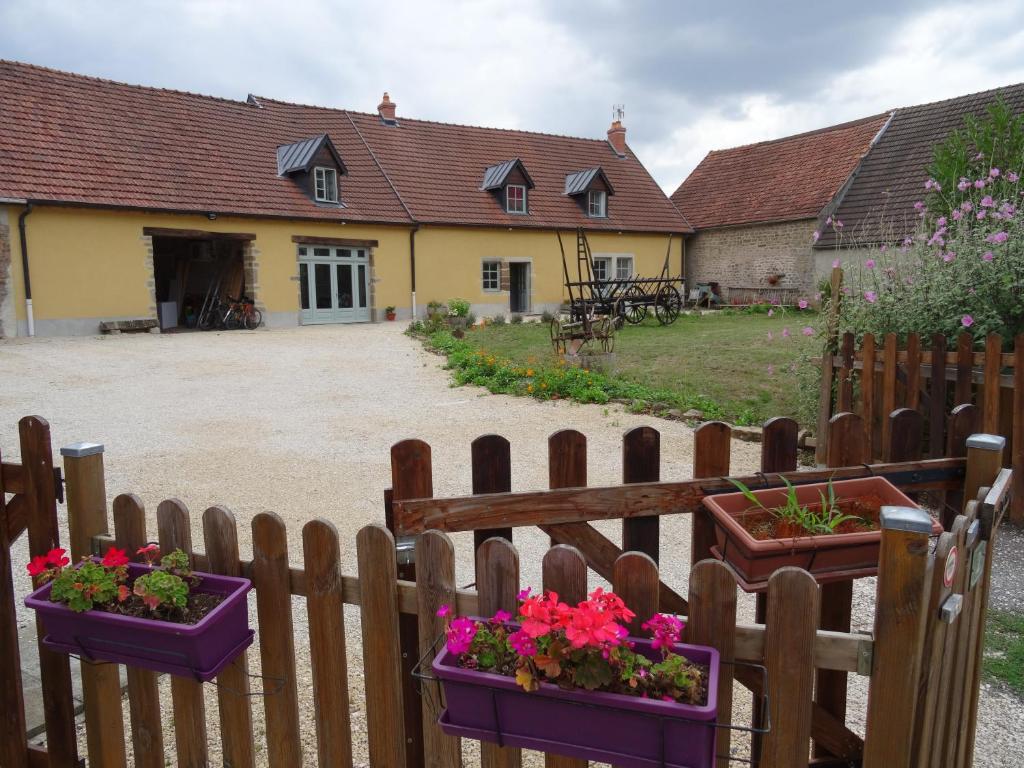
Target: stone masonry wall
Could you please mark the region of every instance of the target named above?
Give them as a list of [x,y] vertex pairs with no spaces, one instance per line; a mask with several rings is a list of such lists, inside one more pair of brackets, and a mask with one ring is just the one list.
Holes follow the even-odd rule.
[[11,273],[11,246],[10,229],[7,211],[0,207],[0,338],[16,336],[16,323],[14,319],[14,300]]
[[[704,230],[689,239],[686,244],[687,276],[688,287],[692,287],[698,282],[718,282],[729,301],[730,288],[769,290],[773,288],[795,290],[803,294],[813,294],[816,289],[814,254],[812,250],[812,237],[816,219],[805,219],[798,221]],[[771,275],[782,275],[775,286],[768,281]]]

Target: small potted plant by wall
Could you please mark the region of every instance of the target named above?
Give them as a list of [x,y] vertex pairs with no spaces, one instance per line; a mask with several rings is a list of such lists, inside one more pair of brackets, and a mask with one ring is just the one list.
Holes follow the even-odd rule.
[[385,307],[385,316],[388,321],[394,321],[396,318],[395,306],[390,305]]
[[[778,569],[787,566],[803,568],[818,578],[854,571],[863,576],[877,568],[881,538],[879,516],[883,506],[917,507],[912,501],[884,478],[870,477],[850,480],[794,486],[783,478],[784,487],[751,490],[738,481],[730,480],[740,491],[704,497],[703,503],[713,516],[718,552],[748,584],[762,584]],[[941,533],[941,526],[937,521],[932,524],[934,533]]]
[[635,617],[617,595],[598,589],[574,608],[560,601],[554,592],[531,597],[528,590],[520,594],[521,605],[516,620],[502,610],[491,619],[457,618],[448,622],[445,649],[435,658],[431,667],[443,686],[446,707],[440,719],[441,729],[450,734],[634,768],[653,766],[700,768],[714,766],[719,656],[715,649],[678,643],[684,624],[675,617],[658,614],[642,625],[653,639],[628,638],[624,624]]
[[465,330],[467,326],[471,303],[467,300],[458,298],[449,299],[448,306],[448,324],[451,329]]
[[25,599],[26,606],[38,612],[46,632],[43,644],[56,651],[78,655],[88,661],[112,662],[209,681],[252,643],[254,633],[248,626],[247,597],[252,583],[247,579],[192,572],[187,554],[178,549],[157,560],[159,553],[155,544],[138,550],[148,564],[131,563],[124,550],[111,547],[103,558],[87,558],[71,567],[64,549],[55,549],[45,556],[36,556],[28,565],[29,572],[40,586]]

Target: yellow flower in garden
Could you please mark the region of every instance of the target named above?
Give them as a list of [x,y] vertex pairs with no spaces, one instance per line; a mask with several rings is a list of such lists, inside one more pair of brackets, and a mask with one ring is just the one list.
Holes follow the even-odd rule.
[[532,393],[534,390],[534,388],[532,384],[527,386],[527,391],[528,393]]
[[547,384],[543,382],[540,385],[542,390],[547,388]]
[[532,377],[534,374],[534,373],[533,369],[528,369],[526,370],[526,374],[528,377]]

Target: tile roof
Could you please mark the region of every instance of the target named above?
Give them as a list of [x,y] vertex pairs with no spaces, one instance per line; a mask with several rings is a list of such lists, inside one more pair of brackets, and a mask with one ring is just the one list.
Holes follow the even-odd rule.
[[[385,125],[378,115],[300,105],[253,97],[240,101],[119,83],[0,59],[0,196],[66,203],[161,210],[407,224],[413,222],[524,227],[576,227],[634,231],[689,232],[689,226],[633,154],[619,159],[606,141],[413,120],[401,117],[397,125]],[[292,179],[279,176],[277,147],[328,134],[348,171],[338,184],[345,209],[316,205]],[[521,158],[536,186],[530,196],[530,217],[505,213],[495,196],[479,189],[485,169],[510,158]],[[619,193],[607,219],[589,220],[575,202],[563,195],[564,177],[577,168],[602,165]]]
[[[927,178],[927,167],[931,164],[934,146],[944,140],[949,133],[962,126],[964,117],[970,114],[981,115],[1000,93],[1015,112],[1024,113],[1024,83],[922,105],[898,109],[891,122],[862,163],[849,187],[843,194],[834,215],[844,223],[843,242],[874,243],[899,240],[914,231],[919,221],[912,205],[924,195],[923,185]],[[835,231],[825,227],[817,244],[819,248],[835,247]]]
[[693,227],[698,229],[721,226],[786,221],[816,217],[844,184],[888,118],[889,114],[880,114],[854,121],[776,140],[710,152],[673,194],[672,200]]
[[[621,159],[605,139],[593,140],[514,130],[472,127],[399,117],[398,126],[384,125],[376,114],[349,113],[418,222],[469,225],[492,225],[548,228],[585,226],[588,230],[688,232],[692,230],[631,150]],[[485,169],[510,157],[520,158],[535,185],[529,196],[529,216],[506,213],[495,195],[478,190]],[[576,200],[564,195],[565,175],[578,169],[600,165],[618,194],[609,204],[607,219],[589,219]]]

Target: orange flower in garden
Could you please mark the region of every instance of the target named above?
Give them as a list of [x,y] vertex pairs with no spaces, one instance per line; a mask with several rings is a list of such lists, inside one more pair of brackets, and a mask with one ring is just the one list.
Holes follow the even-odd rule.
[[526,375],[530,377],[534,376],[534,372],[532,368],[526,370]]
[[532,393],[534,390],[534,388],[532,384],[527,386],[527,391],[528,393]]
[[542,389],[547,389],[547,383],[543,382],[540,384],[541,388]]

